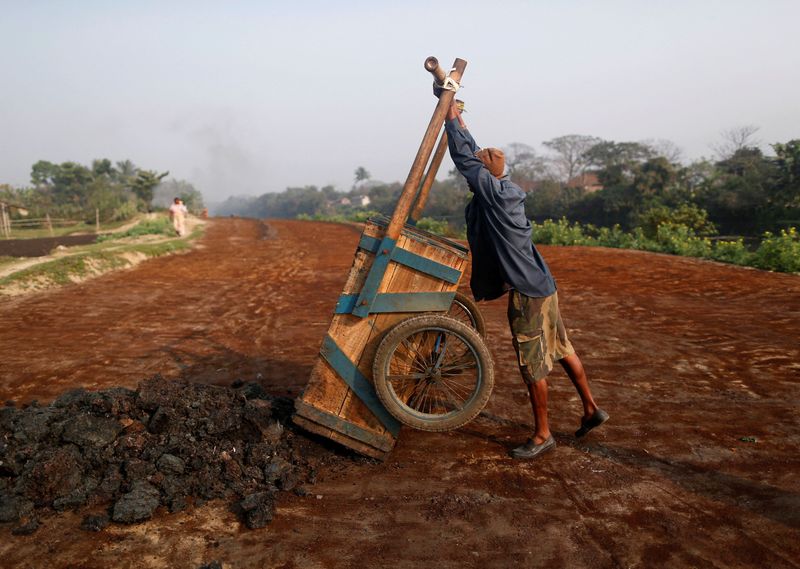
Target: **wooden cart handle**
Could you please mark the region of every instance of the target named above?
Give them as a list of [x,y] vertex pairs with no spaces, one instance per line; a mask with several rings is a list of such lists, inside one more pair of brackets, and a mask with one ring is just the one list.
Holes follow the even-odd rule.
[[448,147],[448,139],[446,131],[442,131],[439,141],[428,168],[419,191],[417,195],[416,200],[410,215],[410,219],[414,224],[419,220],[427,202],[431,188],[439,169],[445,153]]
[[[385,236],[393,240],[397,240],[409,215],[417,193],[425,166],[430,158],[438,135],[442,128],[448,110],[455,96],[455,90],[444,90],[441,94],[418,151],[413,162],[393,215],[387,229]],[[465,60],[457,58],[449,75],[456,82],[460,82],[467,64]]]
[[425,60],[424,65],[425,69],[431,73],[438,84],[443,84],[446,78],[446,72],[441,67],[436,57],[430,56]]

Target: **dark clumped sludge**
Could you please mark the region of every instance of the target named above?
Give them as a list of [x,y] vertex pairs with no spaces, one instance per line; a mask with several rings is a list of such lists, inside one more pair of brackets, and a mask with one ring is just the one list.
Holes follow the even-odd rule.
[[[94,510],[83,518],[81,527],[87,531],[101,531],[111,522],[134,523],[149,519],[160,505],[173,513],[214,498],[227,498],[248,528],[262,528],[271,522],[279,491],[305,495],[304,484],[313,484],[319,463],[328,453],[289,429],[293,401],[268,395],[257,383],[239,383],[233,388],[167,381],[158,376],[141,383],[137,390],[114,388],[96,392],[72,389],[47,406],[32,404],[22,409],[11,405],[0,408],[0,522],[14,524],[14,535],[27,535],[37,530],[42,512],[83,509]],[[307,452],[313,447],[320,452]]]

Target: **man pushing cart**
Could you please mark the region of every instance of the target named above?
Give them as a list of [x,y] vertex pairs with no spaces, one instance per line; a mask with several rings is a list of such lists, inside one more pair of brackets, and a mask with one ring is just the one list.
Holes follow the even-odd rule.
[[[494,384],[494,362],[483,337],[485,329],[477,306],[456,291],[469,259],[469,251],[460,244],[415,228],[447,146],[475,196],[467,210],[468,234],[473,256],[473,290],[477,300],[495,298],[512,289],[513,329],[523,375],[527,379],[537,425],[531,441],[511,453],[517,458],[533,458],[556,445],[547,425],[545,376],[555,360],[561,361],[584,400],[585,416],[578,434],[584,434],[608,418],[594,403],[579,360],[568,341],[558,312],[555,284],[546,265],[530,242],[530,227],[522,208],[524,193],[502,176],[502,153],[494,148],[480,152],[463,124],[455,96],[467,62],[458,58],[447,74],[433,57],[426,59],[425,68],[433,74],[437,104],[392,217],[368,219],[359,242],[354,261],[306,389],[296,401],[295,423],[371,457],[384,458],[394,447],[401,424],[428,431],[457,429],[476,417],[488,401]],[[446,118],[448,126],[433,149]],[[499,241],[510,236],[514,239],[502,248]],[[542,354],[541,362],[534,361],[537,348]],[[498,262],[499,255],[512,264]],[[511,234],[509,222],[517,226]]]
[[532,227],[524,212],[525,193],[505,175],[504,152],[495,148],[480,149],[467,129],[456,101],[450,105],[445,124],[451,156],[458,170],[466,179],[473,196],[466,209],[467,234],[472,260],[471,289],[476,300],[492,300],[508,293],[508,318],[520,370],[528,389],[534,417],[534,432],[527,442],[511,451],[512,457],[520,459],[532,459],[555,447],[557,443],[550,432],[547,411],[548,388],[546,378],[556,361],[561,364],[578,392],[583,406],[583,416],[576,436],[580,438],[610,418],[594,401],[583,366],[568,337],[559,309],[556,284],[548,266],[532,242]]

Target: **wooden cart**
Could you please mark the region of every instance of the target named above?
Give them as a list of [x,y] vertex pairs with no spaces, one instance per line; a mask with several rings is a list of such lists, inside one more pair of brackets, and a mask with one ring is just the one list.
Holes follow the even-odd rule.
[[[443,91],[392,218],[377,217],[367,221],[356,251],[354,261],[306,389],[296,401],[295,423],[307,430],[324,436],[367,456],[382,458],[393,449],[402,424],[428,430],[448,430],[462,425],[475,417],[488,400],[493,384],[493,368],[489,351],[476,328],[475,307],[459,302],[474,326],[449,316],[460,280],[469,261],[469,251],[460,244],[422,230],[413,225],[421,212],[447,145],[444,132],[421,186],[420,181],[456,89]],[[434,57],[427,60],[426,67],[441,85],[447,79]],[[448,83],[459,82],[467,62],[457,59],[450,73]]]

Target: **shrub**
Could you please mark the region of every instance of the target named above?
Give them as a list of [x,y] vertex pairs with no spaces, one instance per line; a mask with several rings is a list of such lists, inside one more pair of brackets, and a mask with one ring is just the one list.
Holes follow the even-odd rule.
[[611,228],[602,227],[597,230],[597,235],[593,239],[596,245],[600,246],[618,248],[636,248],[637,241],[635,236],[629,233],[624,232],[619,224],[616,224]]
[[760,245],[753,255],[753,265],[759,268],[785,272],[800,272],[800,235],[795,227],[785,230],[781,230],[780,235],[776,236],[769,232],[766,232]]
[[681,225],[691,229],[694,235],[703,236],[709,236],[718,234],[715,225],[709,220],[707,211],[693,204],[684,203],[676,208],[671,208],[663,205],[650,208],[639,216],[639,224],[647,237],[653,239],[657,238],[658,230],[661,225]]
[[707,238],[698,237],[691,228],[681,224],[663,223],[658,226],[656,236],[656,242],[660,251],[684,256],[701,257],[710,257],[712,248],[711,241]]
[[351,220],[357,222],[363,222],[367,221],[371,217],[379,216],[380,212],[372,210],[367,211],[357,211],[353,213],[350,217]]
[[419,219],[416,226],[421,229],[438,235],[450,235],[450,229],[447,221],[433,219],[433,218],[424,217]]
[[335,222],[342,223],[350,221],[359,222],[363,222],[373,216],[380,215],[379,212],[371,211],[358,211],[346,215],[341,213],[333,214],[324,214],[318,213],[313,215],[306,213],[300,213],[295,216],[296,220]]
[[742,239],[734,241],[716,241],[711,254],[711,258],[718,261],[740,265],[748,265],[752,264],[753,254],[747,250]]
[[579,223],[575,223],[572,227],[564,217],[557,221],[545,220],[542,224],[532,223],[532,236],[535,243],[554,245],[586,245],[591,244],[592,239],[585,235]]
[[133,218],[138,212],[136,200],[128,200],[115,209],[112,214],[111,219],[114,221],[122,221]]

